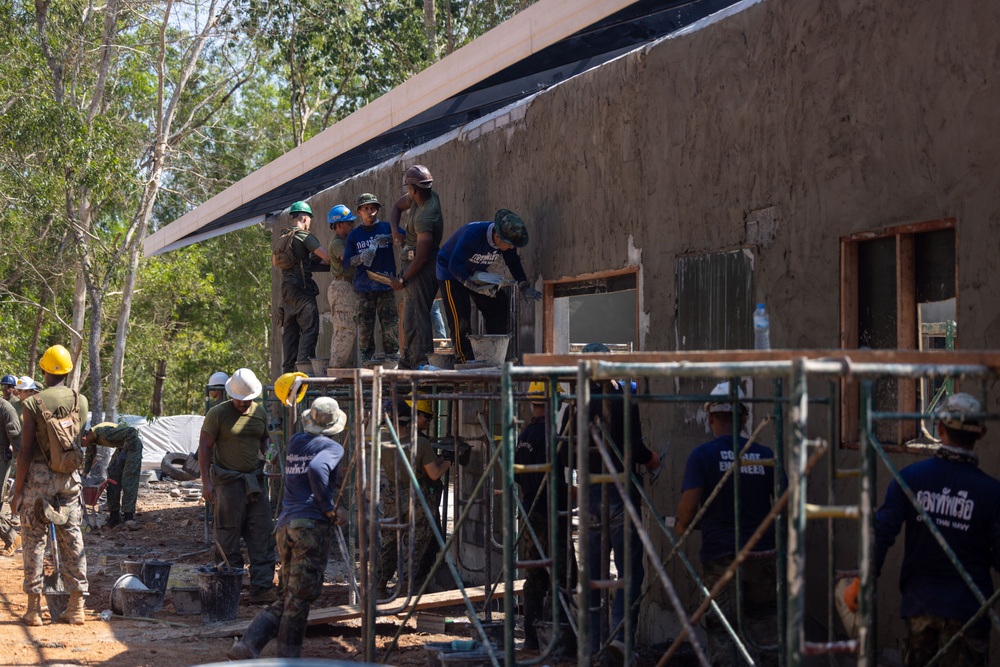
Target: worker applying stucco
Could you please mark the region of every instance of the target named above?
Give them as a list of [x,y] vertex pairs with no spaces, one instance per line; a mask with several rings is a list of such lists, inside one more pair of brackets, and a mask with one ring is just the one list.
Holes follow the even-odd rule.
[[356,316],[357,312],[357,298],[353,283],[356,271],[354,267],[344,263],[346,241],[355,224],[356,216],[346,205],[339,204],[331,208],[328,214],[328,225],[334,233],[329,243],[331,281],[328,288],[327,296],[333,325],[332,330],[329,366],[336,368],[347,368],[354,365],[357,334]]
[[[433,352],[432,308],[438,289],[435,264],[443,236],[444,224],[439,196],[432,188],[433,177],[428,168],[422,165],[414,165],[405,172],[403,182],[406,194],[397,201],[390,212],[394,240],[403,247],[401,272],[392,284],[393,289],[401,292],[403,299],[402,332],[403,336],[400,368],[418,368],[427,363],[428,355]],[[410,211],[404,239],[395,231],[404,211]]]
[[493,263],[502,257],[523,296],[538,301],[542,295],[530,286],[516,249],[525,247],[528,242],[528,232],[522,219],[509,210],[499,209],[493,221],[471,222],[458,229],[442,247],[437,258],[436,273],[444,299],[444,308],[451,332],[457,363],[467,363],[475,358],[469,342],[472,302],[483,316],[487,334],[509,334],[509,298],[503,290],[498,290],[494,284],[481,284],[472,279],[474,273],[488,270]]
[[[282,270],[280,319],[282,325],[283,355],[282,372],[292,372],[298,366],[307,373],[312,371],[310,359],[314,357],[319,328],[319,313],[315,298],[319,293],[319,289],[312,276],[313,270],[327,270],[330,260],[328,252],[310,232],[313,211],[307,203],[300,201],[293,204],[289,209],[293,226],[285,230],[276,238],[272,247],[272,265]],[[323,264],[318,265],[312,261],[312,255],[316,255]]]
[[378,220],[381,204],[373,194],[365,193],[358,198],[356,210],[362,221],[346,238],[343,263],[356,268],[353,284],[357,294],[358,306],[357,318],[359,343],[364,362],[374,358],[376,346],[374,336],[376,317],[381,327],[383,354],[393,358],[397,357],[399,349],[398,336],[399,316],[394,292],[389,283],[396,272],[390,223]]

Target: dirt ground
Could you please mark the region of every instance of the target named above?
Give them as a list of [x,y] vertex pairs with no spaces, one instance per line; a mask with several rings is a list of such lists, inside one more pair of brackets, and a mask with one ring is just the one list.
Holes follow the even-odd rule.
[[[168,586],[198,585],[194,568],[211,563],[204,541],[204,505],[198,500],[187,501],[169,494],[179,487],[177,482],[154,482],[139,491],[138,530],[94,528],[85,533],[90,591],[86,603],[87,621],[82,627],[50,622],[47,612],[43,609],[44,626],[26,627],[19,619],[26,609],[26,596],[22,591],[22,554],[0,560],[0,665],[104,665],[110,667],[182,667],[224,661],[233,639],[199,637],[207,628],[198,616],[176,615],[169,592],[162,611],[152,614],[153,622],[115,618],[103,622],[97,614],[110,608],[110,592],[117,579],[124,573],[124,560],[160,559],[174,562]],[[309,627],[302,656],[361,662],[361,621],[337,624]],[[426,665],[425,643],[467,638],[467,634],[447,635],[418,632],[413,620],[400,639],[400,649],[388,659],[390,665]],[[347,604],[348,584],[327,583],[314,606],[319,607]],[[398,625],[379,620],[377,642],[380,649],[389,643]],[[247,583],[245,578],[238,619],[251,619],[258,609],[247,602]],[[436,612],[461,617],[461,607]],[[273,641],[261,657],[274,657],[276,648]]]

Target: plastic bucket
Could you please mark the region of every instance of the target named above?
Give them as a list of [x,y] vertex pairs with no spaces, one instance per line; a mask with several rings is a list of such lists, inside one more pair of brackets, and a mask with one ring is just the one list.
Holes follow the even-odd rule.
[[486,335],[470,335],[469,340],[475,356],[475,360],[483,362],[491,366],[501,366],[505,361],[507,349],[511,336],[509,335],[498,335],[488,334]]
[[65,610],[68,604],[70,593],[66,591],[59,591],[45,590],[44,595],[52,622],[56,622],[58,618]]
[[162,595],[158,590],[152,589],[141,590],[135,589],[121,589],[120,593],[123,615],[134,617],[147,617],[158,610],[158,605],[162,605]]
[[149,560],[142,563],[141,573],[140,577],[145,585],[150,589],[158,592],[159,596],[157,605],[155,611],[162,610],[164,597],[166,592],[169,575],[172,564],[168,562],[157,560]]
[[[575,656],[577,652],[577,644],[576,637],[570,624],[568,623],[560,623],[558,627],[555,646],[550,658],[555,659]],[[549,621],[536,621],[535,626],[539,639],[542,649],[550,643],[553,632],[553,624]]]
[[119,615],[123,614],[122,590],[149,590],[142,581],[139,576],[131,574],[125,574],[120,577],[112,587],[110,604],[112,612]]
[[209,623],[232,620],[237,616],[243,576],[245,571],[243,569],[229,568],[202,567],[197,570],[199,581],[201,612],[202,622]]
[[170,591],[175,613],[179,615],[195,615],[201,613],[200,591],[200,587],[172,587]]
[[313,373],[315,377],[321,377],[325,376],[330,360],[329,358],[311,358],[310,362]]
[[[504,622],[488,622],[480,621],[480,622],[489,644],[496,649],[502,649],[505,630],[505,626]],[[482,637],[474,624],[470,623],[467,626],[467,630],[471,638],[478,641],[482,641]]]
[[452,354],[442,354],[434,353],[428,355],[428,363],[437,368],[448,370],[453,370],[455,363],[455,356]]
[[126,574],[130,574],[141,578],[142,572],[143,561],[126,560],[123,563],[124,570]]

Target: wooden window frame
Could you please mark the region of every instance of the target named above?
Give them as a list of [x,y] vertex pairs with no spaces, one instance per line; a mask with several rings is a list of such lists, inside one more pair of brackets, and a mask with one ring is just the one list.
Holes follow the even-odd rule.
[[[957,252],[958,242],[957,226],[954,218],[942,219],[889,227],[877,232],[863,232],[841,237],[840,242],[841,275],[840,284],[840,347],[845,350],[858,349],[859,300],[858,293],[858,247],[862,242],[892,237],[896,238],[896,300],[897,330],[896,341],[898,350],[917,350],[919,345],[918,316],[915,289],[915,234],[951,229],[955,231],[956,241],[955,274],[955,298],[957,307],[959,296],[959,265]],[[841,445],[846,448],[859,448],[857,438],[860,421],[860,385],[857,380],[846,378],[841,381]],[[897,409],[901,412],[917,412],[917,379],[899,379]],[[908,451],[906,443],[916,437],[919,424],[911,420],[900,420],[897,429],[897,442],[889,448],[893,451]]]
[[552,354],[554,350],[554,308],[555,290],[558,285],[612,278],[634,274],[636,287],[636,302],[635,327],[637,342],[641,341],[641,333],[639,327],[639,315],[641,311],[641,285],[638,266],[631,266],[620,269],[595,272],[549,280],[543,280],[542,337],[542,347],[543,353]]

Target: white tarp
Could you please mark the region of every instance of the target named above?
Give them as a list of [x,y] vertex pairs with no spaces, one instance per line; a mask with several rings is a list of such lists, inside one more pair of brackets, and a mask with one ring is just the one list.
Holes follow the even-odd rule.
[[177,415],[158,418],[151,422],[143,420],[142,424],[133,424],[140,431],[143,441],[143,469],[159,469],[162,458],[168,452],[197,452],[200,433],[204,419],[203,415]]

